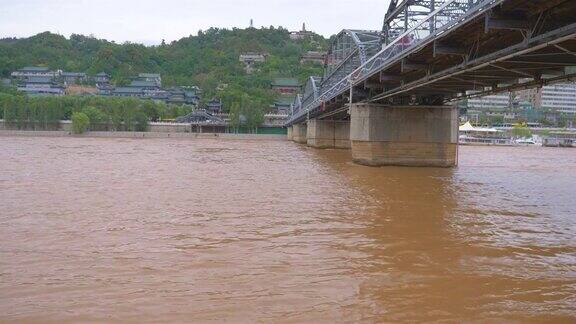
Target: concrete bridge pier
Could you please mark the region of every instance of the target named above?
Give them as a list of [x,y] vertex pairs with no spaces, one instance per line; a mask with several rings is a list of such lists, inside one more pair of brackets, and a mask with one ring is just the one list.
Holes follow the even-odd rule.
[[439,167],[452,167],[457,165],[458,135],[458,109],[454,106],[391,106],[372,104],[356,104],[351,106],[351,118],[350,135],[353,159],[355,163],[371,166],[385,166],[389,165],[406,166]]
[[350,132],[350,121],[335,121],[335,148],[340,149],[351,149]]
[[349,138],[350,134],[350,122],[348,121],[320,120],[316,119],[312,119],[308,121],[307,132],[307,145],[316,148],[350,148],[350,142]]
[[290,141],[294,140],[293,139],[293,128],[292,126],[288,126],[287,129],[287,139]]
[[294,124],[292,127],[292,140],[297,143],[303,144],[307,144],[307,125],[302,123],[300,124]]
[[334,133],[335,129],[334,125],[334,121],[330,120],[324,120],[312,119],[308,121],[307,134],[307,145],[311,147],[318,148],[334,148]]

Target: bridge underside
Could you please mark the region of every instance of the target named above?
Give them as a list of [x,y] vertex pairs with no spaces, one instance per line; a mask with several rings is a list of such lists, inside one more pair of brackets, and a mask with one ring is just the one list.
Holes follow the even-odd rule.
[[[317,125],[332,125],[321,121],[350,122],[350,144],[355,162],[371,165],[391,165],[451,166],[456,164],[457,120],[455,113],[454,102],[461,99],[503,92],[533,88],[569,80],[576,80],[576,3],[572,0],[467,0],[476,4],[459,18],[434,29],[433,33],[415,37],[410,29],[395,41],[385,45],[383,49],[339,82],[329,79],[322,80],[316,98],[295,112],[288,125],[308,124],[306,136],[315,136],[311,144],[318,141]],[[435,23],[436,19],[429,15],[421,26]],[[414,43],[406,40],[417,39]],[[359,113],[368,109],[369,113]]]
[[362,84],[356,86],[361,100],[394,104],[440,104],[456,99],[540,86],[573,78],[576,71],[572,71],[566,67],[576,66],[576,0],[510,0],[470,19],[442,37],[430,41],[407,53],[395,62],[369,78]]
[[353,79],[354,85],[350,101],[350,86],[340,87],[335,93],[322,84],[318,101],[302,108],[307,113],[294,116],[289,125],[310,118],[346,119],[350,102],[371,102],[392,105],[443,105],[449,102],[465,98],[521,89],[533,88],[576,78],[576,71],[566,67],[576,66],[576,0],[501,0],[490,2],[484,10],[478,10],[436,37],[429,37],[389,59],[381,59],[378,54],[350,75]]

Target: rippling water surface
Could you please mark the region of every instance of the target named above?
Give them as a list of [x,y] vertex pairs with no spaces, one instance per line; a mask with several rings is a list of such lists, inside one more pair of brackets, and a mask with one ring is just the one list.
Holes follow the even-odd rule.
[[153,139],[0,138],[0,322],[253,322],[302,323],[427,321],[576,322],[576,151],[568,149],[462,147],[459,166],[455,169],[369,168],[352,164],[348,151],[310,149],[290,142]]

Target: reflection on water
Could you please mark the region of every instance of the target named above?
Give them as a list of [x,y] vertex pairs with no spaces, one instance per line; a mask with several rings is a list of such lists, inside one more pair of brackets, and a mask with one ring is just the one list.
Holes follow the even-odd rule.
[[0,211],[0,321],[78,322],[83,321],[352,322],[472,320],[485,321],[576,321],[576,194],[576,153],[570,150],[533,148],[462,148],[458,169],[370,168],[351,164],[348,151],[314,150],[288,142],[237,141],[157,139],[140,140],[51,138],[0,138]]

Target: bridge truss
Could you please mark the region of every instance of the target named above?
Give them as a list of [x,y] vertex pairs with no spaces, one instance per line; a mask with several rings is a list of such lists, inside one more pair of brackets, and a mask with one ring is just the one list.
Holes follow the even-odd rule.
[[[384,44],[390,44],[409,30],[414,29],[421,36],[433,34],[436,28],[460,17],[466,13],[478,1],[472,0],[459,0],[455,1],[447,0],[414,0],[402,1],[399,5],[397,0],[392,0],[385,18],[383,30]],[[441,6],[446,6],[443,10],[435,14],[430,20],[426,18]],[[427,21],[427,23],[421,24],[422,21]]]

